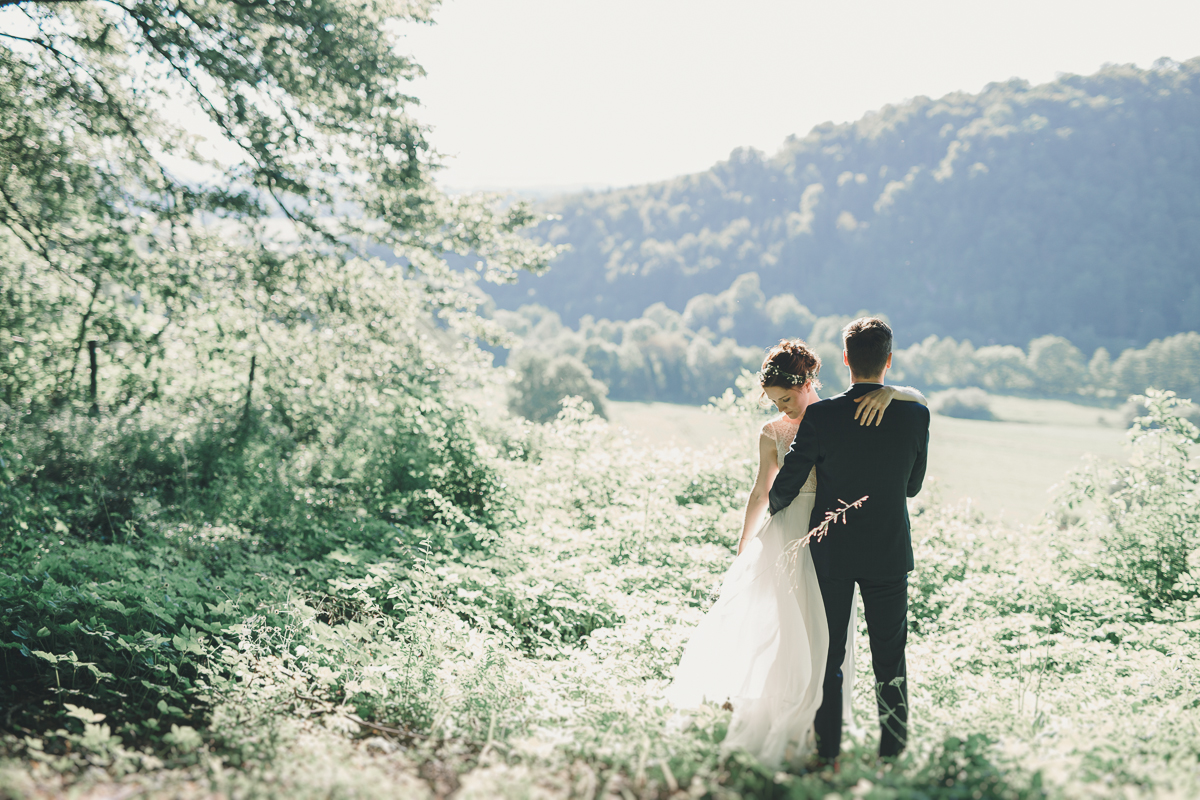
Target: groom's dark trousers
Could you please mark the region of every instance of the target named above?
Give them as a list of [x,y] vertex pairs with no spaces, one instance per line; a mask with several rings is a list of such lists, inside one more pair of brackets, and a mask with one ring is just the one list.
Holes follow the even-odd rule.
[[854,418],[855,398],[879,388],[879,384],[858,383],[842,394],[808,406],[791,448],[769,494],[772,515],[791,503],[815,466],[817,473],[817,493],[809,527],[815,527],[846,503],[867,497],[861,508],[847,510],[844,522],[833,523],[824,539],[810,544],[827,617],[830,639],[821,704],[815,722],[819,757],[835,758],[841,749],[843,664],[854,586],[858,583],[867,621],[881,727],[880,756],[894,756],[905,748],[907,732],[907,675],[905,657],[907,626],[907,573],[914,568],[906,500],[920,492],[927,462],[929,414],[923,404],[891,402],[880,425],[863,426]]
[[[908,698],[905,650],[907,627],[907,575],[900,578],[880,581],[858,580],[866,618],[876,685],[876,697],[881,728],[879,751],[881,756],[896,756],[906,745]],[[830,760],[839,754],[843,721],[843,677],[841,669],[845,654],[855,580],[830,578],[818,576],[830,632],[830,642],[823,687],[823,701],[814,720],[819,756]]]

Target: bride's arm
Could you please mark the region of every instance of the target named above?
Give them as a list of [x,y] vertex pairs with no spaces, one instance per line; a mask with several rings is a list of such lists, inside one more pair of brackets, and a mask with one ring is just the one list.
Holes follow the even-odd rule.
[[917,402],[927,406],[928,402],[924,395],[913,387],[884,386],[879,389],[855,399],[854,402],[858,405],[855,411],[855,418],[859,420],[861,425],[880,424],[884,411],[893,400]]
[[757,476],[746,506],[742,531],[737,550],[739,555],[757,530],[768,507],[770,488],[778,471],[776,443],[765,435],[760,435],[759,441],[760,461]]

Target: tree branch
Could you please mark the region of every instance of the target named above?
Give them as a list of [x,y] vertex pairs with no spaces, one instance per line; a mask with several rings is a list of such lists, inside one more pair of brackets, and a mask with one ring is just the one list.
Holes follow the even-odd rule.
[[40,232],[40,226],[36,226],[30,222],[22,212],[15,199],[9,193],[4,182],[0,182],[0,199],[4,200],[4,205],[11,209],[11,213],[6,212],[4,207],[0,205],[0,223],[10,230],[23,245],[31,251],[39,253],[51,268],[56,268],[55,262],[50,253],[44,234]]
[[[76,4],[85,2],[88,0],[0,0],[0,8],[19,5],[46,5],[72,3]],[[10,38],[22,38],[20,37],[10,36]],[[6,36],[8,34],[0,34]]]
[[80,322],[80,327],[73,358],[72,363],[65,387],[56,387],[55,394],[61,398],[64,392],[69,390],[73,383],[74,378],[87,331],[88,323],[94,311],[95,304],[102,285],[98,276],[93,279],[93,288],[87,309]]
[[192,90],[209,116],[227,136],[230,141],[238,145],[251,159],[257,167],[259,174],[266,182],[265,191],[275,202],[284,215],[292,222],[310,230],[331,243],[336,243],[337,239],[307,219],[305,215],[297,215],[290,210],[279,196],[276,183],[271,173],[277,169],[273,165],[265,164],[256,151],[243,145],[228,120],[228,116],[220,111],[192,77],[190,69],[165,50],[151,33],[149,23],[135,15],[127,8],[115,0],[108,0],[114,5],[126,12],[140,31],[148,47],[167,63],[170,67]]

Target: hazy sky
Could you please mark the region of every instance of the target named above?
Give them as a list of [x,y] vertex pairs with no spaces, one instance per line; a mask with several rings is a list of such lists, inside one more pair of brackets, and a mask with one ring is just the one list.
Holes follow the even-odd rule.
[[824,120],[849,121],[883,105],[919,95],[938,96],[956,90],[979,91],[986,83],[1016,76],[1039,84],[1061,73],[1089,74],[1107,62],[1148,65],[1164,55],[1181,61],[1200,55],[1200,3],[1195,0],[987,0],[822,0],[445,0],[434,26],[409,28],[406,46],[429,73],[412,87],[423,105],[418,118],[433,126],[432,143],[450,158],[441,183],[457,189],[601,186],[640,183],[706,169],[744,144],[773,153],[789,133],[803,134]]

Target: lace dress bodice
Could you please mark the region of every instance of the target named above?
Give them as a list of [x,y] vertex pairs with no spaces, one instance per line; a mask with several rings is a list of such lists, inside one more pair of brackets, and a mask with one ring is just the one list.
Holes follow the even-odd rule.
[[[784,414],[770,420],[764,424],[761,430],[762,435],[767,437],[775,443],[777,458],[777,466],[782,467],[785,458],[790,449],[799,426],[799,421],[793,421]],[[802,493],[816,493],[816,474],[814,466],[800,491]]]

